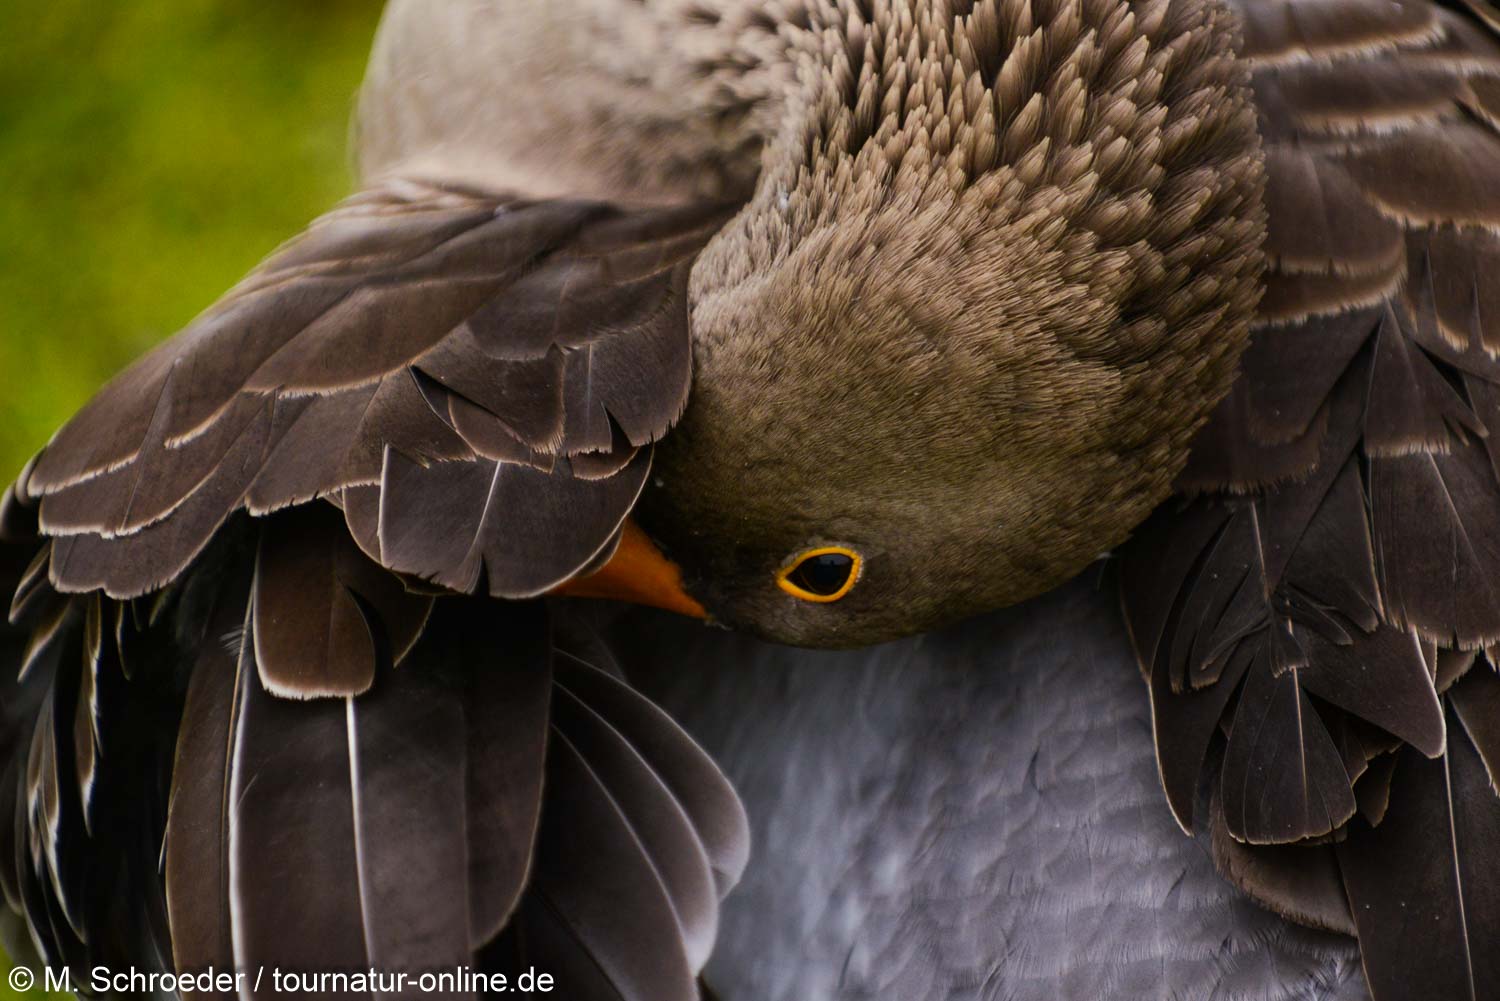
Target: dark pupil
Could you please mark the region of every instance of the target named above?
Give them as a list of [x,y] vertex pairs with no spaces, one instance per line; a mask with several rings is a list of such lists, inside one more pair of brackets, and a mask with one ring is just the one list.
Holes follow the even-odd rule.
[[836,553],[827,553],[810,557],[802,561],[789,576],[794,584],[813,594],[824,596],[835,594],[845,585],[852,570],[853,560],[847,555]]

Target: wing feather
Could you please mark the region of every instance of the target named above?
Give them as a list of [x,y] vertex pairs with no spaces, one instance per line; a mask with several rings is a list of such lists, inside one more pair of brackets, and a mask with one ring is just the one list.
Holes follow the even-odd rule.
[[[167,819],[163,865],[175,965],[180,972],[235,968],[230,902],[229,815],[232,796],[229,765],[241,693],[240,673],[254,670],[248,595],[229,592],[220,599],[209,627],[209,641],[203,644],[193,665],[177,740]],[[221,638],[239,632],[235,650],[228,649]]]
[[608,722],[561,687],[555,716],[560,730],[611,792],[666,891],[684,947],[685,956],[693,971],[701,970],[708,959],[716,931],[718,895],[707,852],[685,811],[658,775]]
[[1491,790],[1500,796],[1500,679],[1491,665],[1487,664],[1465,676],[1452,690],[1451,704],[1467,735],[1484,764]]
[[1362,945],[1365,969],[1376,999],[1488,997],[1500,977],[1491,931],[1500,921],[1500,884],[1495,853],[1500,842],[1500,801],[1486,780],[1482,762],[1470,742],[1459,735],[1460,723],[1449,715],[1455,735],[1445,756],[1431,761],[1408,749],[1401,752],[1390,791],[1390,804],[1381,823],[1338,846],[1337,853]]
[[[381,560],[394,569],[462,591],[473,591],[483,574],[492,595],[528,597],[555,587],[583,566],[614,536],[644,485],[651,455],[642,451],[617,475],[601,481],[574,477],[565,463],[547,473],[528,466],[496,462],[485,465],[441,463],[423,467],[390,452],[382,487],[379,530]],[[588,530],[574,535],[561,534],[579,526]]]
[[[253,969],[266,965],[305,970],[362,969],[373,963],[362,906],[347,703],[343,700],[327,699],[299,702],[274,698],[263,686],[256,670],[237,671],[236,707],[228,761],[227,848],[231,923],[235,969]],[[245,638],[253,650],[253,621]]]
[[[549,682],[545,618],[534,609],[496,610],[445,602],[399,671],[382,659],[374,685],[356,697],[289,700],[274,697],[262,683],[255,633],[259,611],[243,593],[227,596],[193,673],[178,747],[167,838],[166,871],[179,970],[269,962],[288,968],[418,970],[470,962],[472,955],[501,929],[515,906],[528,870],[540,804]],[[242,619],[237,657],[226,651],[216,635],[238,614]],[[302,649],[317,657],[316,642]],[[255,588],[269,586],[257,573]]]
[[[334,508],[312,504],[259,519],[239,517],[154,614],[90,595],[59,631],[58,650],[25,685],[47,684],[43,702],[29,709],[27,772],[1,774],[0,793],[13,783],[18,839],[0,885],[25,910],[50,959],[84,971],[89,963],[144,955],[141,940],[157,941],[156,960],[182,971],[236,968],[419,970],[490,961],[500,944],[524,939],[538,967],[568,974],[571,997],[597,983],[600,997],[689,998],[713,941],[720,899],[744,867],[744,812],[718,768],[662,712],[615,677],[578,658],[613,660],[581,619],[570,625],[570,655],[554,652],[545,604],[411,594],[342,535]],[[162,884],[159,920],[147,892],[131,891],[133,912],[90,890],[121,870]],[[374,672],[355,694],[317,696],[307,685],[341,675],[328,666],[346,655]],[[130,643],[150,652],[129,682],[111,650],[142,628]],[[96,804],[73,776],[86,746],[94,756]],[[154,686],[187,675],[181,719]],[[176,731],[162,758],[119,756],[127,741],[149,748]],[[135,826],[141,836],[127,844],[100,841]],[[115,870],[114,852],[150,867]],[[169,781],[170,799],[154,801],[147,789]],[[285,699],[267,678],[302,686]],[[553,660],[562,661],[569,688],[553,682]],[[88,678],[107,712],[94,714]]]
[[1499,687],[1485,651],[1500,641],[1500,373],[1496,227],[1500,220],[1500,133],[1490,109],[1500,68],[1500,40],[1487,20],[1420,0],[1239,3],[1268,156],[1267,292],[1238,384],[1201,435],[1181,483],[1185,496],[1168,503],[1124,551],[1119,579],[1133,643],[1150,685],[1159,766],[1170,806],[1184,826],[1212,832],[1214,858],[1235,883],[1295,920],[1357,932],[1375,999],[1494,996],[1500,980],[1490,945],[1500,934],[1500,869],[1495,860],[1499,803],[1492,780]]
[[[49,568],[53,586],[67,592],[101,589],[121,600],[149,593],[177,579],[236,509],[263,514],[372,484],[380,489],[380,528],[348,523],[358,539],[389,535],[391,544],[364,547],[389,567],[466,591],[485,581],[497,596],[526,596],[567,578],[607,544],[634,500],[650,459],[636,451],[660,438],[684,409],[690,373],[686,286],[692,260],[727,214],[722,207],[628,211],[581,200],[533,202],[408,182],[396,182],[356,197],[308,229],[194,324],[113,381],[52,440],[29,473],[26,489],[39,498],[42,532],[56,539]],[[457,546],[431,537],[418,514],[432,501],[482,537]],[[541,548],[551,557],[543,567],[525,565]],[[485,516],[518,499],[524,502],[501,518]]]
[[264,686],[274,694],[297,698],[357,695],[369,689],[381,663],[399,663],[417,640],[431,610],[432,598],[408,593],[397,578],[370,561],[345,533],[338,512],[326,504],[309,504],[269,521],[260,535],[253,604],[256,661]]
[[722,899],[743,874],[749,855],[749,825],[741,802],[719,767],[666,713],[614,676],[573,656],[563,656],[556,662],[559,682],[608,722],[630,743],[669,789],[691,821],[706,849]]
[[687,281],[693,259],[727,216],[724,206],[632,210],[583,201],[536,202],[396,180],[351,199],[280,251],[194,324],[105,387],[0,497],[0,573],[14,623],[0,626],[5,663],[26,667],[0,686],[0,804],[14,820],[0,840],[0,890],[21,910],[50,961],[71,966],[410,970],[471,964],[517,938],[548,942],[579,983],[639,998],[692,998],[717,925],[717,903],[745,866],[746,818],[722,774],[666,716],[612,676],[567,657],[570,688],[554,690],[551,610],[530,598],[607,560],[650,469],[651,447],[683,412],[690,375]]
[[[566,737],[554,731],[548,767],[548,785],[563,792],[550,797],[544,811],[533,880],[519,918],[518,932],[524,937],[535,921],[553,925],[552,939],[535,942],[532,954],[539,969],[555,970],[559,982],[599,984],[595,992],[579,992],[579,1000],[612,999],[628,1001],[698,1001],[696,982],[669,898],[650,857],[607,787]],[[619,920],[623,910],[635,916],[627,925]]]

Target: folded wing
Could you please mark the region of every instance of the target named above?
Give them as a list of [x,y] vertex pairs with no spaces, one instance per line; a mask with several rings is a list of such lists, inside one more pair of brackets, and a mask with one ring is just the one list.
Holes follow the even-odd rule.
[[1210,831],[1221,868],[1246,889],[1293,918],[1358,934],[1375,999],[1495,997],[1500,985],[1494,942],[1500,939],[1500,799],[1485,763],[1496,763],[1500,610],[1500,104],[1500,37],[1482,5],[1453,11],[1428,2],[1243,3],[1246,44],[1267,145],[1269,218],[1267,290],[1240,380],[1200,438],[1177,498],[1159,511],[1124,552],[1121,581],[1126,617],[1152,693],[1159,762],[1169,801],[1183,827]]
[[648,473],[652,447],[683,411],[691,375],[685,287],[693,259],[726,215],[723,209],[626,210],[590,202],[532,202],[401,181],[353,198],[283,249],[197,322],[113,381],[54,438],[0,502],[0,582],[11,599],[0,713],[0,888],[50,963],[75,967],[422,971],[535,965],[577,998],[691,1000],[716,929],[718,903],[744,867],[745,819],[719,770],[671,721],[565,640],[573,612],[538,595],[607,559]]
[[395,184],[353,198],[283,249],[199,320],[115,379],[55,436],[18,487],[19,496],[39,501],[41,533],[53,540],[48,577],[61,592],[102,590],[114,598],[137,597],[173,581],[237,509],[263,514],[322,497],[342,507],[354,538],[380,564],[457,591],[528,597],[561,582],[609,546],[644,480],[651,443],[667,431],[685,405],[690,376],[685,283],[694,256],[724,217],[721,209],[688,209],[629,214],[597,203],[554,201],[536,203],[415,184]]

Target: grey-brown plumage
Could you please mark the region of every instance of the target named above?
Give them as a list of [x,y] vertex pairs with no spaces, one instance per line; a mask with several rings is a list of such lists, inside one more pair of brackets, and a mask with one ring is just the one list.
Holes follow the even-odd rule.
[[[1483,946],[1500,933],[1493,855],[1495,739],[1487,648],[1499,642],[1500,489],[1490,427],[1500,416],[1494,226],[1500,221],[1500,48],[1488,3],[1048,0],[563,0],[542,10],[515,0],[396,1],[382,30],[359,112],[366,190],[314,224],[185,331],[122,375],[60,431],[0,502],[11,619],[1,789],[17,811],[0,882],[50,962],[92,964],[553,968],[577,998],[691,999],[746,850],[743,814],[719,772],[670,720],[612,675],[574,610],[542,596],[591,576],[647,529],[686,572],[681,606],[777,641],[846,647],[914,633],[1047,590],[1119,544],[1177,487],[1126,548],[1118,578],[1136,651],[1148,677],[1161,777],[1179,821],[1202,828],[1224,873],[1295,920],[1359,935],[1376,998],[1490,996],[1500,981]],[[805,602],[776,579],[801,552],[828,545],[862,557],[847,598]]]
[[[26,914],[46,962],[83,969],[98,963],[231,969],[278,963],[289,969],[427,970],[436,962],[510,972],[514,963],[577,978],[602,963],[617,997],[690,997],[714,934],[718,902],[743,869],[746,848],[739,804],[711,762],[658,710],[589,662],[583,647],[536,604],[406,595],[402,602],[434,609],[397,667],[406,609],[352,596],[369,632],[345,640],[309,587],[299,648],[305,670],[286,677],[259,636],[266,547],[286,543],[289,519],[338,521],[312,511],[279,514],[257,533],[241,516],[166,598],[177,608],[92,643],[94,612],[84,611],[57,658],[10,687],[6,700],[32,729],[31,751],[12,756],[15,852],[6,866],[7,899]],[[330,665],[364,662],[374,649],[375,675],[330,698]],[[631,894],[601,875],[580,877],[581,844],[603,873],[637,872]],[[127,683],[119,673],[120,650],[145,645],[152,655]],[[103,742],[93,773],[80,770],[93,741]],[[537,920],[553,930],[551,939],[528,933]],[[128,802],[149,790],[163,799]]]
[[[934,625],[1056,586],[1116,543],[1161,499],[1209,401],[1226,390],[1257,294],[1263,221],[1259,148],[1227,13],[1215,5],[1000,4],[847,4],[805,43],[804,117],[769,141],[752,201],[705,250],[693,272],[696,379],[688,412],[661,449],[656,470],[666,488],[646,494],[643,515],[729,624],[805,645],[854,645]],[[836,543],[868,554],[861,585],[835,606],[790,602],[762,582],[797,552]],[[732,528],[706,530],[731,509]]]
[[[1214,830],[1220,864],[1238,884],[1295,919],[1357,933],[1375,998],[1488,998],[1500,990],[1493,945],[1500,933],[1500,859],[1494,851],[1500,800],[1482,763],[1493,741],[1485,707],[1495,670],[1484,653],[1500,632],[1493,582],[1500,553],[1500,489],[1491,455],[1500,310],[1490,261],[1500,186],[1500,135],[1488,106],[1491,82],[1500,71],[1500,37],[1464,11],[1421,4],[1245,4],[1246,41],[1268,164],[1267,291],[1238,384],[1202,436],[1181,482],[1188,501],[1165,507],[1125,550],[1120,586],[1138,655],[1150,680],[1161,769],[1169,800],[1183,826]],[[1195,808],[1205,782],[1214,789],[1208,817]]]
[[[282,252],[194,326],[123,375],[59,435],[4,499],[14,629],[31,639],[18,655],[17,734],[8,802],[16,811],[7,900],[25,913],[43,958],[54,964],[169,967],[423,970],[438,966],[523,964],[575,979],[602,963],[609,996],[689,999],[713,938],[718,902],[744,865],[743,813],[713,766],[659,713],[642,718],[627,689],[594,698],[563,693],[573,717],[552,714],[553,618],[535,601],[489,607],[454,592],[531,596],[596,566],[612,552],[650,466],[652,443],[680,413],[687,387],[686,266],[720,209],[627,211],[585,202],[525,203],[418,185],[355,199]],[[577,839],[586,839],[602,864],[638,874],[633,895],[598,894],[609,881],[577,879]],[[625,775],[592,758],[627,753],[645,756]],[[662,779],[687,766],[692,783]]]
[[[368,508],[344,505],[354,536],[384,566],[462,591],[474,590],[483,572],[495,595],[533,595],[567,578],[607,545],[639,492],[650,456],[633,450],[660,437],[680,413],[688,388],[685,274],[711,211],[643,213],[637,226],[620,225],[618,210],[581,202],[530,203],[402,184],[354,198],[272,259],[198,322],[119,377],[57,435],[20,487],[40,502],[40,529],[52,538],[49,578],[65,593],[98,589],[120,599],[156,590],[180,574],[234,510],[262,513],[379,484],[372,525],[353,525]],[[636,458],[605,474],[573,475],[571,457],[622,450]],[[546,525],[559,517],[568,524],[561,534]]]
[[[398,666],[419,639],[433,607],[432,597],[412,594],[356,547],[331,505],[311,504],[293,509],[266,525],[259,538],[251,608],[255,644],[254,663],[266,688],[274,694],[295,698],[360,695],[369,689],[383,658]],[[307,637],[327,637],[322,648],[307,649]]]

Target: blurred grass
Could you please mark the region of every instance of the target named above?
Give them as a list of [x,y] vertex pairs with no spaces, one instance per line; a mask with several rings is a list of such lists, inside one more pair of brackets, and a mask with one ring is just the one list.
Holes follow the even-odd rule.
[[[379,0],[155,0],[142,3],[0,0],[0,488],[104,380],[149,346],[182,326],[284,239],[349,191],[352,180],[345,149],[350,110],[380,6]],[[3,981],[9,965],[0,953],[0,1001],[18,997]]]
[[0,0],[0,483],[9,481],[32,452],[111,374],[153,343],[182,326],[275,246],[348,191],[352,181],[345,149],[352,101],[379,10],[379,0],[154,0],[144,3],[55,0],[46,4]]

